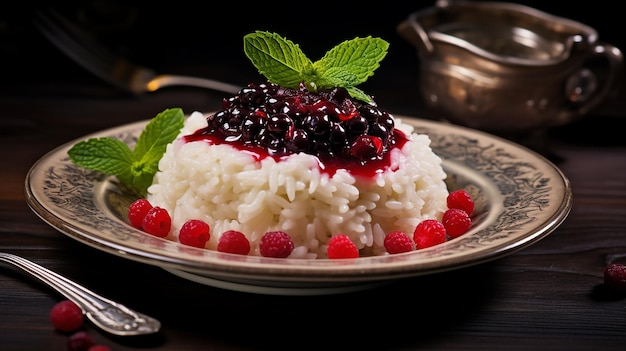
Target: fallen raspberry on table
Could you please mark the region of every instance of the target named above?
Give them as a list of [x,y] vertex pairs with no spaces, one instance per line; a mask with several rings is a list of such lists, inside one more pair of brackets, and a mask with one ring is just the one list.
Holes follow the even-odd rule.
[[465,211],[468,215],[472,215],[474,210],[475,204],[471,197],[466,191],[462,189],[458,189],[450,193],[447,197],[447,205],[449,209],[459,209]]
[[128,218],[132,226],[138,229],[142,229],[142,225],[143,221],[149,210],[153,207],[147,199],[138,199],[131,204],[128,211]]
[[261,238],[259,245],[260,254],[265,257],[281,258],[285,258],[290,255],[294,248],[294,244],[291,238],[287,233],[280,231],[272,231],[264,234]]
[[459,209],[452,208],[445,211],[442,217],[442,223],[446,230],[447,234],[449,238],[456,238],[466,233],[470,229],[472,222],[470,217],[466,211]]
[[201,220],[195,219],[191,219],[186,221],[180,229],[178,238],[179,242],[185,245],[201,248],[204,248],[206,243],[210,238],[210,226],[205,222]]
[[87,332],[83,331],[79,331],[69,336],[67,343],[67,347],[68,351],[88,351],[90,347],[94,346],[95,344],[93,339]]
[[427,219],[422,221],[417,225],[413,235],[413,239],[416,245],[416,249],[422,249],[434,246],[445,242],[447,234],[446,235],[446,230],[443,224],[437,220],[433,219]]
[[244,255],[248,255],[250,250],[250,245],[249,241],[245,235],[241,232],[232,230],[228,230],[221,235],[218,241],[217,250],[221,252],[239,254]]
[[111,348],[107,346],[103,345],[94,345],[90,347],[89,347],[87,351],[111,351]]
[[356,246],[350,239],[347,235],[342,234],[338,234],[330,238],[328,242],[327,253],[328,258],[332,259],[355,258],[359,258],[359,252]]
[[612,263],[605,267],[603,274],[604,274],[604,284],[611,289],[617,292],[622,294],[626,294],[626,265],[616,263]]
[[153,235],[159,237],[166,237],[171,229],[171,224],[172,220],[168,212],[163,208],[156,206],[149,210],[143,220],[142,224],[142,228],[145,232]]
[[384,246],[389,254],[393,254],[407,252],[413,250],[414,241],[405,233],[400,231],[392,231],[385,236],[384,241]]
[[78,330],[83,326],[84,320],[83,314],[81,308],[73,302],[69,300],[62,300],[52,307],[49,317],[54,328],[63,332],[72,332]]

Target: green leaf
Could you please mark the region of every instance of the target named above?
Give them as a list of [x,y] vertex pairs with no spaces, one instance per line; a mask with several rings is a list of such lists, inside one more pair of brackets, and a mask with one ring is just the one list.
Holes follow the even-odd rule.
[[357,38],[343,42],[328,51],[322,59],[314,63],[315,69],[320,72],[327,72],[333,68],[340,68],[346,71],[353,73],[358,80],[350,85],[357,85],[364,82],[372,75],[386,55],[389,45],[387,42],[379,38],[373,38],[369,36],[365,38]]
[[333,67],[328,71],[326,75],[319,80],[319,85],[315,88],[322,89],[329,89],[336,86],[344,86],[352,98],[360,100],[367,103],[372,103],[373,99],[361,90],[355,87],[356,83],[358,80],[355,74],[351,72],[343,70],[342,68]]
[[344,87],[349,91],[352,97],[367,102],[372,102],[372,97],[353,87],[366,81],[379,66],[380,61],[386,56],[389,43],[379,38],[372,38],[371,36],[344,41],[330,50],[319,61],[313,62],[306,56],[297,44],[275,33],[257,31],[244,36],[244,51],[255,67],[270,81],[285,87],[297,89],[302,82],[311,92],[336,87]]
[[78,142],[67,151],[71,161],[77,165],[90,170],[99,171],[109,175],[116,176],[125,188],[135,192],[140,196],[145,196],[148,188],[151,184],[158,169],[158,163],[165,152],[167,145],[175,139],[184,125],[184,115],[181,108],[166,109],[153,118],[146,126],[138,138],[134,150],[120,140],[108,137],[94,138]]
[[311,74],[313,69],[312,63],[301,50],[298,45],[287,39],[275,33],[271,33],[262,31],[257,31],[244,36],[244,51],[253,64],[258,70],[262,74],[269,80],[282,86],[296,88],[303,79],[303,74]]
[[127,184],[132,184],[132,187],[135,189],[144,197],[147,192],[147,188],[152,184],[154,176],[158,170],[158,163],[150,162],[146,162],[138,161],[140,162],[135,162],[129,170],[129,179],[124,182]]
[[92,138],[77,143],[67,152],[72,162],[81,167],[102,172],[107,174],[120,175],[129,170],[134,161],[134,157],[130,148],[123,142],[118,139],[106,138]]
[[174,108],[172,109],[167,109],[156,115],[146,126],[137,140],[134,151],[135,159],[140,159],[150,152],[151,152],[160,158],[164,152],[167,145],[177,136],[184,124],[184,114],[181,108]]
[[320,86],[325,89],[332,88],[336,86],[348,87],[358,85],[360,82],[358,76],[351,71],[347,70],[342,67],[330,67],[320,79]]
[[373,101],[371,97],[357,87],[348,87],[346,88],[349,94],[354,98],[368,103],[372,103]]

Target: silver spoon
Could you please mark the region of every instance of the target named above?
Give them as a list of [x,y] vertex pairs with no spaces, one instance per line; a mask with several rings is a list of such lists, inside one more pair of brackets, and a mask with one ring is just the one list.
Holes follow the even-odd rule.
[[66,278],[33,262],[16,255],[0,252],[0,260],[11,264],[39,279],[79,306],[88,319],[103,330],[111,334],[122,336],[127,336],[151,334],[158,332],[161,325],[159,321],[151,317],[134,311],[120,304],[105,298]]

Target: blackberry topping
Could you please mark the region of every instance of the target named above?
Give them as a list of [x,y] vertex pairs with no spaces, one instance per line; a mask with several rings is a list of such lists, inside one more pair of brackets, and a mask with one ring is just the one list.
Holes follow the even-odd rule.
[[352,98],[343,86],[311,93],[302,83],[298,89],[286,88],[270,82],[259,84],[251,83],[234,96],[224,100],[223,109],[207,116],[207,127],[197,132],[196,136],[203,135],[210,136],[216,141],[236,143],[245,147],[259,147],[266,150],[269,155],[277,157],[302,152],[318,156],[324,159],[337,157],[362,162],[382,159],[384,154],[396,145],[397,137],[401,135],[394,130],[394,118],[387,112],[379,109],[373,104],[369,104]]

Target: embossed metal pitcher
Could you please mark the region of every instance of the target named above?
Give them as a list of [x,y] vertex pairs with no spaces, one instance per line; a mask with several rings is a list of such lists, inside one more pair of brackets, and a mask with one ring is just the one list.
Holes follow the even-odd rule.
[[437,115],[454,123],[492,132],[518,134],[531,132],[565,124],[589,112],[617,91],[622,72],[623,58],[621,51],[612,45],[597,41],[597,32],[588,26],[568,19],[557,17],[519,4],[495,2],[438,1],[434,6],[411,14],[397,26],[398,32],[417,49],[420,62],[420,88],[425,102]]

